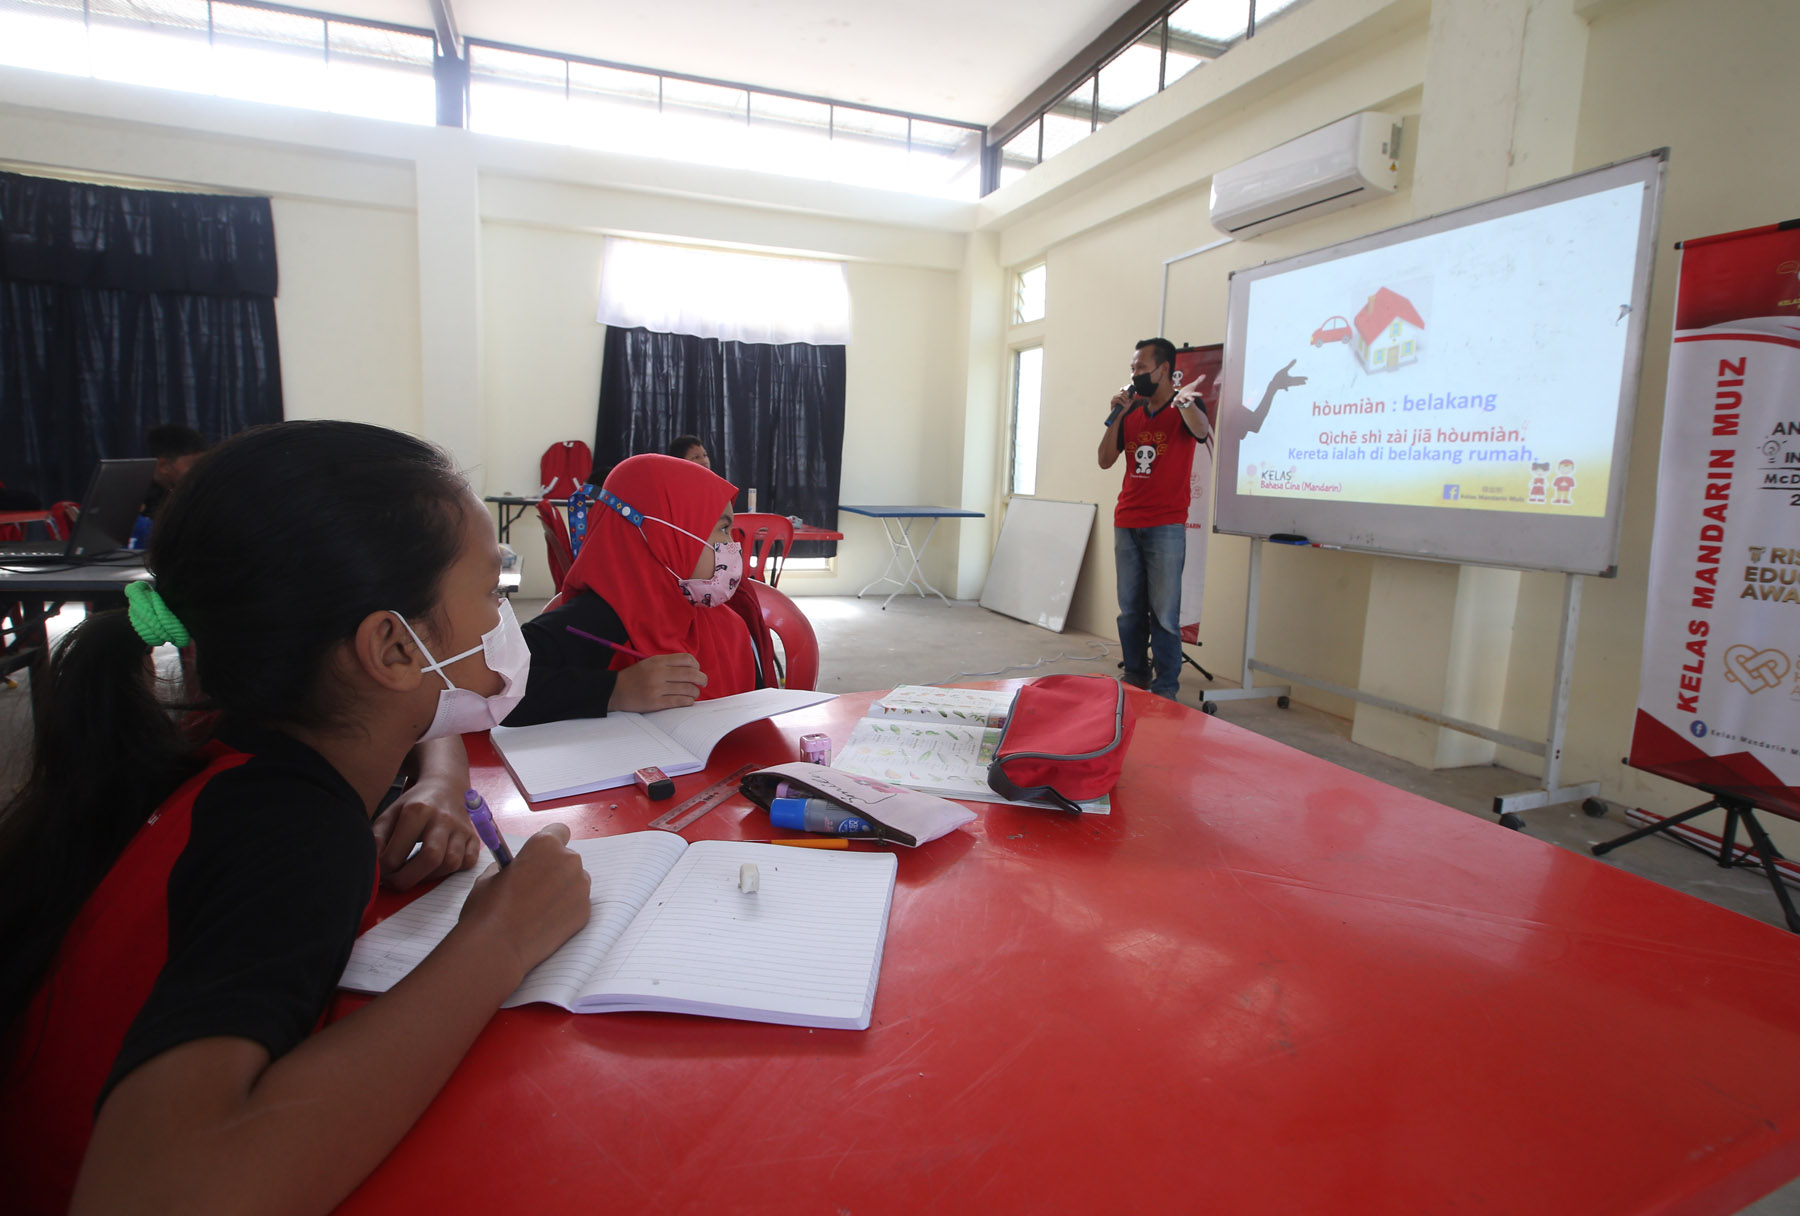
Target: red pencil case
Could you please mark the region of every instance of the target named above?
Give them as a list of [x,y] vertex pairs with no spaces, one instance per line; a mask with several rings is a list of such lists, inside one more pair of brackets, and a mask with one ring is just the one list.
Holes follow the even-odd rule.
[[1079,814],[1079,804],[1108,794],[1118,781],[1133,731],[1135,716],[1121,680],[1098,675],[1044,676],[1022,687],[1016,694],[987,776],[990,789],[1012,801],[1045,801]]

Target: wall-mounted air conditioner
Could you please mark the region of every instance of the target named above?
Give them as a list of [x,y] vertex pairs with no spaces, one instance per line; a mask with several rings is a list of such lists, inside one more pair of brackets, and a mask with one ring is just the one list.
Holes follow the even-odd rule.
[[1372,111],[1355,114],[1216,173],[1211,186],[1210,220],[1214,227],[1235,238],[1247,237],[1312,218],[1396,191],[1401,120],[1393,115]]

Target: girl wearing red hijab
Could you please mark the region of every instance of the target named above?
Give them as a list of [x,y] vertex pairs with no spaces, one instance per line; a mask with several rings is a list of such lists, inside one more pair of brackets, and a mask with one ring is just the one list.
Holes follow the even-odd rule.
[[[763,684],[757,646],[767,653],[768,636],[753,600],[736,593],[742,577],[742,554],[729,537],[736,487],[696,462],[647,453],[626,459],[612,470],[590,512],[587,537],[563,584],[561,603],[522,627],[532,656],[525,697],[505,722],[512,726],[625,711],[645,712],[748,691]],[[641,660],[597,643],[570,630],[601,637],[650,657]]]

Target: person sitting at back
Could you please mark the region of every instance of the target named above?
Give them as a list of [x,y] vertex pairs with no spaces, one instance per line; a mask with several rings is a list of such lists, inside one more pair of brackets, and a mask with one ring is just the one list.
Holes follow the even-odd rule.
[[524,699],[504,722],[509,726],[604,715],[611,711],[646,712],[749,691],[765,684],[759,656],[769,654],[771,644],[756,601],[740,588],[744,569],[740,546],[729,538],[736,487],[694,462],[659,454],[641,454],[614,467],[590,513],[587,537],[564,581],[561,601],[522,627],[531,652],[531,672]]
[[712,463],[704,443],[695,435],[679,435],[671,442],[666,450],[667,454],[678,459],[691,461],[711,470]]
[[204,437],[192,428],[179,424],[164,424],[149,429],[146,433],[146,450],[157,462],[151,487],[141,511],[143,515],[154,518],[165,500],[208,447]]

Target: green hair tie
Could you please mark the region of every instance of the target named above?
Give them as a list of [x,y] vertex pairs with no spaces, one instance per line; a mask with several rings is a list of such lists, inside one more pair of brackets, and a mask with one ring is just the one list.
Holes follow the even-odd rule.
[[130,623],[143,641],[151,647],[166,643],[184,646],[191,640],[188,630],[169,608],[152,583],[146,579],[127,583],[125,589]]

